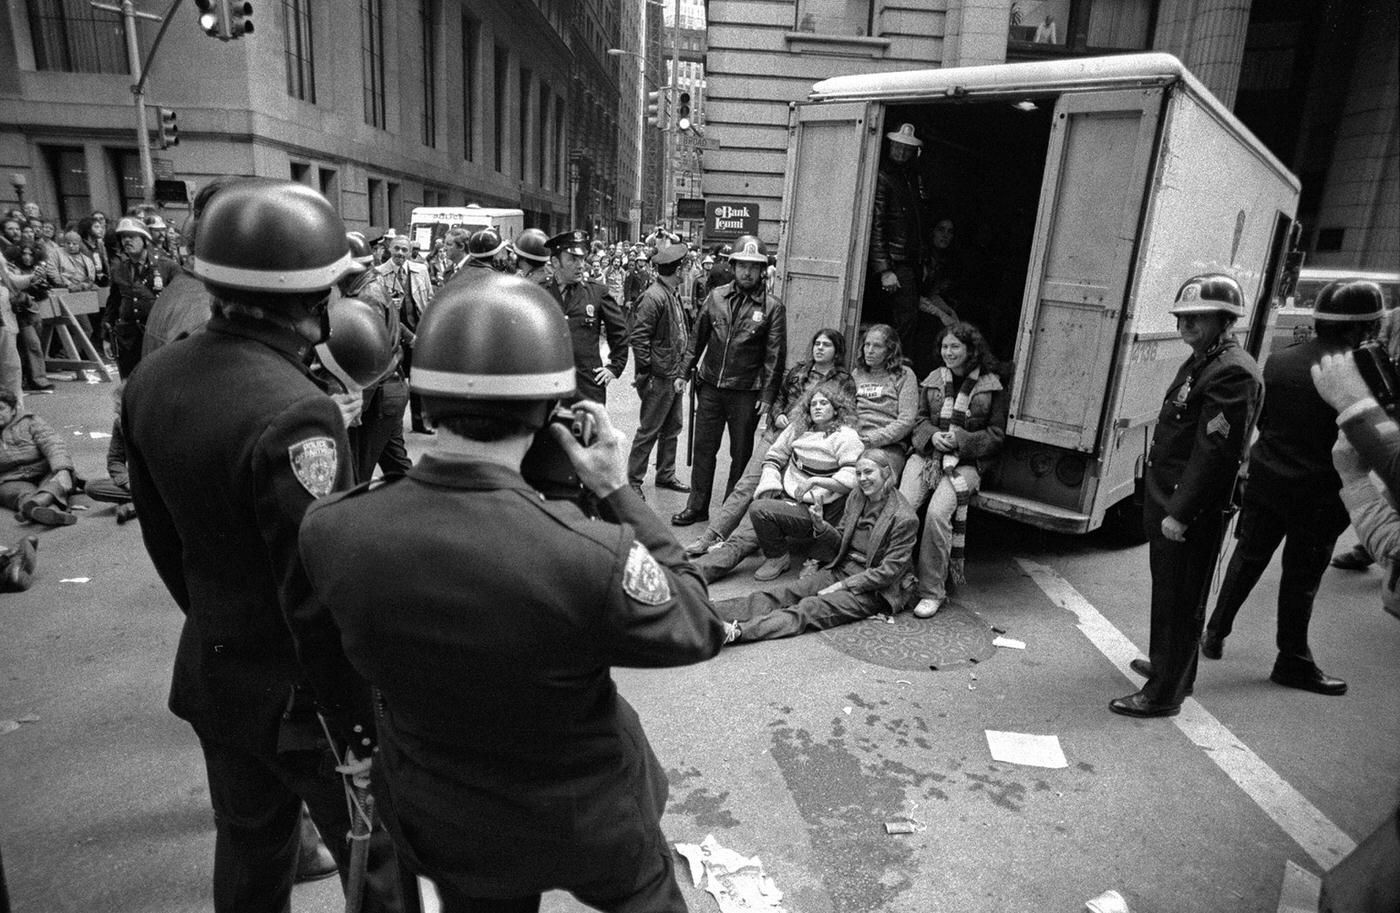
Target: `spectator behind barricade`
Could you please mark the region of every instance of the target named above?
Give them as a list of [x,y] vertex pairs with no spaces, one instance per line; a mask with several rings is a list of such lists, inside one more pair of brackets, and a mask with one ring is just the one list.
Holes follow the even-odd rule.
[[28,279],[27,287],[11,296],[11,304],[18,326],[18,349],[21,361],[24,392],[45,394],[52,393],[53,385],[47,376],[47,369],[38,328],[43,324],[40,309],[49,296],[49,288],[62,286],[62,280],[55,267],[47,262],[44,248],[36,243],[29,243],[12,250],[7,258],[22,279]]
[[126,458],[126,447],[121,422],[121,398],[125,384],[117,383],[111,393],[114,407],[114,418],[106,461],[109,477],[105,479],[89,480],[84,483],[84,493],[92,500],[117,505],[115,516],[118,524],[123,524],[136,516],[136,509],[132,502]]
[[78,221],[77,232],[82,240],[84,251],[94,263],[96,268],[96,284],[100,287],[106,287],[110,280],[110,267],[105,242],[106,220],[92,217],[86,217]]
[[763,548],[766,559],[754,574],[756,580],[771,580],[785,572],[790,565],[789,542],[815,538],[810,517],[803,505],[818,504],[829,523],[839,523],[846,495],[854,486],[854,465],[864,447],[855,431],[856,415],[854,399],[839,380],[826,380],[807,392],[794,407],[790,423],[765,452],[749,511],[740,517],[732,534],[722,543],[693,561],[708,583],[722,579],[750,555]]
[[717,603],[716,612],[733,620],[726,623],[726,644],[787,637],[811,630],[826,629],[884,613],[895,614],[906,604],[913,589],[912,554],[918,528],[917,516],[896,489],[896,478],[887,452],[875,448],[862,453],[854,468],[858,487],[848,498],[839,530],[827,522],[816,504],[808,508],[816,550],[836,556],[795,582]]
[[964,582],[963,559],[968,507],[982,480],[994,466],[1003,444],[1008,412],[1008,394],[995,371],[996,361],[979,329],[969,322],[957,322],[948,328],[939,347],[943,366],[930,373],[920,385],[917,423],[911,435],[911,452],[899,489],[914,510],[929,501],[919,548],[917,617],[929,618],[946,602],[949,581],[956,587]]
[[89,291],[97,288],[98,265],[84,248],[81,236],[75,230],[64,233],[62,247],[54,262],[64,287],[71,292]]
[[790,424],[791,416],[806,393],[825,381],[835,382],[854,400],[855,387],[850,374],[845,368],[846,345],[844,334],[833,328],[822,328],[815,333],[808,348],[809,358],[798,363],[787,371],[776,396],[773,409],[742,475],[702,535],[685,547],[686,556],[694,558],[716,547],[735,531],[748,510],[758,484],[767,453],[780,432]]
[[907,439],[916,422],[918,403],[918,380],[912,369],[905,365],[900,339],[889,324],[875,324],[868,328],[852,373],[857,395],[858,431],[865,446],[883,449],[890,457],[896,479],[901,479],[905,464]]
[[60,437],[46,421],[20,409],[17,394],[12,390],[0,388],[0,507],[16,510],[16,520],[37,522],[49,526],[73,525],[77,518],[68,509],[68,500],[76,484],[74,464]]
[[1341,432],[1333,452],[1333,462],[1342,482],[1341,496],[1361,543],[1386,568],[1387,576],[1382,601],[1386,611],[1400,618],[1400,516],[1395,505],[1400,504],[1400,431],[1393,412],[1382,407],[1357,364],[1357,357],[1387,357],[1393,369],[1400,351],[1400,311],[1392,310],[1385,314],[1381,334],[1384,353],[1351,352],[1325,355],[1311,373],[1320,396],[1338,411],[1337,422]]
[[[12,268],[7,257],[0,250],[0,389],[21,390],[23,374],[18,348],[19,326],[11,305],[13,300],[28,284],[28,277],[22,277]],[[22,408],[23,400],[21,395],[17,405]]]

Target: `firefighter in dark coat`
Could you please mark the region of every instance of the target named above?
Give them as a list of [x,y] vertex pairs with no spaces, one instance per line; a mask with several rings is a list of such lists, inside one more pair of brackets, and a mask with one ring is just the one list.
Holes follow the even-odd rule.
[[1260,368],[1230,335],[1231,326],[1244,314],[1242,290],[1234,279],[1222,274],[1205,274],[1190,279],[1180,287],[1172,310],[1182,338],[1194,351],[1169,386],[1150,448],[1145,477],[1146,499],[1144,514],[1152,582],[1149,662],[1133,660],[1133,669],[1149,677],[1140,692],[1110,702],[1111,711],[1132,717],[1174,716],[1193,685],[1209,585],[1221,544],[1227,511],[1263,393]]
[[[622,374],[628,359],[628,334],[625,314],[605,284],[589,280],[585,274],[589,246],[587,232],[572,230],[555,235],[548,242],[554,275],[542,284],[560,306],[568,323],[577,374],[577,397],[602,403],[606,401],[606,386]],[[599,347],[600,337],[605,337],[609,348],[609,361],[605,367],[602,362]]]
[[577,402],[573,413],[597,425],[597,439],[585,449],[557,424],[546,430],[597,499],[604,519],[591,521],[569,501],[547,501],[523,479],[519,466],[558,401],[574,397],[575,368],[567,326],[547,293],[526,279],[494,275],[443,290],[421,323],[413,383],[437,432],[432,449],[400,481],[367,484],[313,506],[301,527],[301,550],[319,602],[334,613],[352,662],[381,695],[381,755],[374,782],[403,866],[448,910],[535,910],[541,892],[563,888],[597,910],[660,913],[685,910],[660,825],[668,784],[634,710],[617,693],[609,667],[668,667],[714,657],[724,640],[724,625],[708,603],[704,585],[669,532],[627,484],[625,440],[596,403]]
[[[315,717],[318,708],[331,726],[342,766],[362,774],[376,742],[369,688],[350,666],[332,619],[316,609],[296,546],[301,516],[315,499],[348,486],[351,478],[345,427],[340,409],[308,376],[307,352],[323,338],[329,289],[351,265],[343,224],[325,198],[300,183],[254,179],[229,185],[211,200],[200,221],[192,269],[214,298],[215,313],[204,331],[166,345],[145,359],[124,388],[123,409],[131,487],[147,550],[165,586],[185,616],[175,660],[169,707],[194,728],[204,753],[216,828],[213,896],[215,911],[282,910],[289,902],[303,799],[345,872],[348,859],[346,798]],[[371,842],[367,910],[399,910],[398,875],[387,839]]]
[[1234,619],[1281,543],[1283,550],[1277,609],[1277,658],[1271,677],[1275,683],[1328,695],[1346,693],[1346,681],[1324,674],[1315,663],[1308,641],[1308,630],[1315,596],[1336,540],[1351,522],[1340,495],[1341,481],[1333,465],[1332,449],[1337,433],[1337,411],[1319,396],[1310,371],[1326,354],[1351,351],[1377,331],[1384,307],[1380,287],[1370,282],[1334,282],[1319,293],[1314,311],[1315,337],[1272,353],[1263,370],[1268,393],[1259,423],[1260,435],[1250,454],[1248,474],[1234,551],[1202,644],[1204,657],[1222,659],[1224,639],[1232,632]]

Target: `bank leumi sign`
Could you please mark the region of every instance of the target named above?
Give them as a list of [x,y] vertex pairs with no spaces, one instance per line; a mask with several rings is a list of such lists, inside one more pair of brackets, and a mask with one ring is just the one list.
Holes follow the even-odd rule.
[[734,238],[744,234],[757,234],[759,226],[759,205],[754,202],[720,201],[706,200],[705,235],[707,239],[720,238]]

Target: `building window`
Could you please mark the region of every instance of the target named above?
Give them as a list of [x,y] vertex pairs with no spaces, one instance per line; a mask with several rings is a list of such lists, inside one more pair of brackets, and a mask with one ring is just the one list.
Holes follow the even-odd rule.
[[28,4],[30,29],[37,70],[123,74],[129,73],[125,45],[125,35],[120,16],[115,13],[93,9],[86,0],[31,0]]
[[42,151],[55,184],[58,200],[58,224],[66,224],[88,215],[91,210],[91,198],[84,150],[79,147],[43,147]]
[[797,31],[835,35],[870,36],[873,6],[871,0],[798,0],[795,27]]
[[381,129],[387,128],[385,81],[383,0],[360,0],[362,44],[362,73],[365,123]]
[[549,177],[550,165],[547,157],[548,139],[550,127],[549,104],[551,93],[547,85],[541,82],[538,95],[537,130],[537,160],[538,166],[535,178],[540,187],[545,189],[549,184]]
[[119,203],[122,213],[127,212],[133,206],[144,202],[144,192],[139,153],[133,150],[109,149],[113,172],[117,175]]
[[516,147],[519,151],[519,173],[522,181],[530,179],[529,164],[531,147],[527,144],[530,138],[530,103],[532,95],[530,85],[533,71],[523,68],[519,72],[519,91],[517,137]]
[[561,97],[556,96],[554,107],[555,116],[554,135],[555,133],[553,170],[555,177],[552,189],[561,190],[567,186],[567,179],[564,172],[564,164],[567,159],[566,146],[565,119],[565,106]]
[[493,164],[494,170],[504,173],[506,161],[507,139],[506,135],[508,121],[506,115],[509,56],[507,48],[496,46],[494,58],[494,78],[495,82],[494,101],[494,128],[495,134]]
[[1008,57],[1014,59],[1053,57],[1068,54],[1095,54],[1109,52],[1149,50],[1156,16],[1156,0],[1014,0],[1011,5],[1008,39]]
[[338,179],[336,169],[319,168],[319,188],[321,193],[332,205],[339,212],[340,206]]
[[436,114],[437,94],[436,67],[436,5],[434,0],[420,0],[420,46],[422,74],[422,129],[421,140],[423,145],[433,147],[437,146],[437,119]]
[[369,178],[367,188],[369,217],[368,221],[371,226],[382,226],[386,224],[384,218],[384,209],[382,197],[382,181],[375,178]]
[[397,182],[387,182],[387,215],[391,224],[402,224],[402,185]]
[[311,186],[311,166],[307,163],[292,161],[290,164],[290,176],[292,181],[304,184]]
[[478,24],[464,15],[462,22],[461,36],[463,157],[468,161],[474,160],[474,145],[476,134],[476,116]]
[[287,90],[290,96],[306,102],[315,103],[316,97],[312,44],[311,0],[283,0],[282,5],[284,20],[284,50],[286,66]]

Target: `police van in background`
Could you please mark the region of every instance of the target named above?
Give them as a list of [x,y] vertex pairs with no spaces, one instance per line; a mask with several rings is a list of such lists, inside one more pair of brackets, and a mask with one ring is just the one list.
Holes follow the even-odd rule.
[[420,207],[412,210],[409,237],[415,248],[425,253],[431,251],[435,242],[443,238],[448,231],[454,228],[461,228],[470,233],[487,228],[495,230],[503,240],[510,242],[524,229],[524,213],[521,209],[481,207],[475,203],[462,207]]
[[966,294],[998,323],[987,336],[1005,339],[1010,408],[1000,466],[973,501],[981,510],[1059,532],[1084,533],[1108,524],[1129,539],[1142,540],[1141,487],[1146,455],[1165,390],[1190,351],[1180,340],[1170,310],[1178,286],[1192,275],[1222,270],[1240,281],[1247,309],[1236,328],[1256,356],[1267,338],[1281,277],[1286,273],[1301,182],[1179,61],[1166,53],[1119,56],[832,77],[814,85],[809,100],[792,105],[778,271],[788,310],[789,351],[799,352],[817,328],[834,325],[856,340],[861,327],[875,186],[885,133],[911,122],[925,141],[919,165],[930,190],[955,216],[974,216],[983,230],[972,232],[992,266]]
[[1313,313],[1318,292],[1329,283],[1340,280],[1362,280],[1376,282],[1382,290],[1385,309],[1389,311],[1400,305],[1400,272],[1369,271],[1332,268],[1302,268],[1292,293],[1286,296],[1278,310],[1268,349],[1270,353],[1293,342],[1308,339],[1313,335]]

